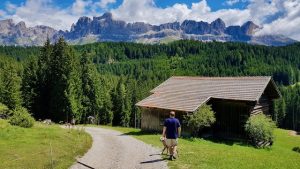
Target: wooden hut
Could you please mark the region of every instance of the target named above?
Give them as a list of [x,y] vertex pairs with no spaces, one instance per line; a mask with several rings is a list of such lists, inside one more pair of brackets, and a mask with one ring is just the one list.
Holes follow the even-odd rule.
[[164,119],[167,118],[170,110],[176,111],[176,115],[182,123],[183,116],[188,113],[192,113],[198,110],[204,103],[211,105],[215,113],[216,118],[216,122],[213,127],[216,133],[229,134],[242,134],[244,130],[244,125],[246,121],[251,115],[255,115],[262,112],[268,115],[272,114],[273,110],[273,100],[278,98],[281,96],[277,87],[271,77],[189,77],[175,76],[170,78],[152,90],[150,96],[139,102],[136,105],[142,108],[141,123],[142,130],[154,130],[161,131]]

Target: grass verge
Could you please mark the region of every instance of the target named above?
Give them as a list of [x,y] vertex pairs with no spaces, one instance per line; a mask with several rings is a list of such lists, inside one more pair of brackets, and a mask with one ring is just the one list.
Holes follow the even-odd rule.
[[[300,154],[294,151],[293,148],[300,146],[300,136],[290,136],[288,130],[276,129],[275,132],[275,143],[271,148],[265,149],[257,149],[241,142],[223,141],[214,140],[194,139],[179,139],[179,158],[175,161],[170,161],[168,164],[170,168],[181,169],[194,169],[198,168],[209,169],[231,169],[235,168],[242,169],[293,169],[300,169]],[[160,134],[154,134],[144,133],[137,129],[117,127],[101,126],[103,128],[113,129],[132,136],[146,143],[163,148],[159,140]]]
[[84,154],[91,146],[92,140],[90,136],[83,131],[77,130],[70,130],[64,129],[57,125],[45,125],[37,122],[33,128],[23,128],[9,125],[7,121],[0,119],[0,152],[1,168],[10,169],[40,169],[45,168],[66,169],[74,163],[76,157]]

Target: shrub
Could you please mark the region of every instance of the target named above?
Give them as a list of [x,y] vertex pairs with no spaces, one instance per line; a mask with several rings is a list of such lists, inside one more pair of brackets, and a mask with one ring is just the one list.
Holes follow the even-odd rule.
[[1,103],[0,104],[0,118],[1,118],[5,119],[9,117],[11,113],[8,107],[5,105]]
[[191,128],[193,132],[192,134],[195,136],[197,135],[200,130],[206,127],[210,127],[216,120],[214,113],[212,110],[211,106],[207,105],[204,105],[200,107],[198,111],[197,111],[192,114],[186,116],[185,118],[185,122],[187,125],[187,126]]
[[264,147],[268,145],[272,145],[274,139],[274,135],[273,132],[275,127],[275,123],[272,121],[273,120],[262,113],[254,116],[251,116],[247,121],[245,125],[245,130],[251,140],[255,146],[260,147]]
[[300,153],[300,147],[294,147],[292,150],[296,152]]
[[33,126],[34,125],[34,121],[35,121],[32,116],[28,113],[27,109],[26,109],[22,107],[20,108],[18,108],[13,111],[13,116],[9,118],[9,123],[12,125],[21,126],[19,127],[29,128]]

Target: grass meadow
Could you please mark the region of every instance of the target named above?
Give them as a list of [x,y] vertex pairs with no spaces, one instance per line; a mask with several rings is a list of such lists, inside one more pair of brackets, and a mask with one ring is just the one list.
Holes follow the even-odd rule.
[[82,155],[91,147],[92,139],[88,134],[80,130],[76,130],[64,129],[57,125],[46,125],[36,122],[33,128],[23,128],[15,126],[11,126],[6,120],[0,120],[0,163],[1,169],[45,169],[49,168],[62,169],[66,169],[74,163],[76,157]]
[[[180,169],[245,169],[300,169],[300,153],[291,150],[295,147],[300,147],[300,135],[293,136],[288,133],[291,131],[280,129],[275,129],[275,142],[271,148],[262,149],[258,149],[248,144],[241,142],[225,141],[198,139],[187,139],[179,138],[179,157],[177,160],[168,162],[169,168]],[[139,129],[116,127],[101,126],[104,128],[114,129],[132,136],[146,143],[162,148],[162,145],[159,140],[160,136],[160,133],[156,134],[142,133]],[[168,158],[165,155],[164,158]]]

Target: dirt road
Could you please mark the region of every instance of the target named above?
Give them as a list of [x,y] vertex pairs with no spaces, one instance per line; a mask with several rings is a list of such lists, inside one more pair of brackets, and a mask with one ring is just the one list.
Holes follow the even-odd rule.
[[82,158],[78,159],[78,162],[71,167],[71,169],[92,169],[90,168],[99,169],[167,169],[167,162],[163,160],[160,155],[160,150],[142,142],[132,137],[113,130],[106,129],[93,127],[86,127],[85,130],[92,136],[93,140],[93,144],[91,148]]

